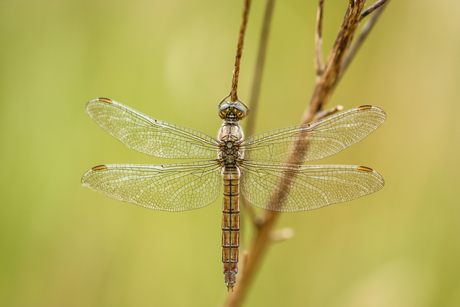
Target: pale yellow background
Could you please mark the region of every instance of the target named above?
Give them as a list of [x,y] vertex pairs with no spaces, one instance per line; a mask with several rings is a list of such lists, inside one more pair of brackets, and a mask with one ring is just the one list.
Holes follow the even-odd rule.
[[[129,149],[105,133],[83,110],[87,100],[100,96],[112,98],[156,118],[190,127],[215,136],[221,122],[217,115],[217,103],[229,92],[243,1],[128,1],[4,0],[0,4],[0,306],[219,306],[227,294],[222,273],[220,240],[221,200],[203,209],[179,213],[156,212],[106,198],[80,185],[81,175],[93,165],[115,163],[167,163],[174,162],[145,156]],[[309,212],[283,214],[277,227],[293,227],[295,238],[272,246],[252,286],[246,306],[384,307],[460,306],[460,120],[460,25],[458,1],[392,0],[332,97],[328,107],[340,104],[347,109],[365,104],[377,105],[387,111],[388,119],[375,133],[355,146],[320,163],[355,164],[375,168],[387,180],[384,190],[362,199]],[[259,109],[256,115],[256,132],[297,124],[313,90],[314,27],[317,1],[282,0],[276,4]],[[248,102],[263,11],[263,1],[255,1],[251,9],[240,79],[239,98]],[[330,51],[348,1],[328,0],[324,9],[324,52]],[[246,246],[253,230],[246,218],[242,232]]]

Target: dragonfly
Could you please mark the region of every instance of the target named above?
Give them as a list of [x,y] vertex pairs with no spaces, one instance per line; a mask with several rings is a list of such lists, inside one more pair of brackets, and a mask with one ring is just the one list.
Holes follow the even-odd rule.
[[[211,205],[219,196],[223,185],[222,252],[223,271],[228,292],[233,289],[238,271],[240,235],[240,191],[247,201],[258,208],[283,212],[296,212],[320,208],[332,204],[349,201],[375,192],[384,187],[384,181],[381,175],[369,167],[345,165],[301,165],[301,163],[321,159],[335,154],[365,138],[385,121],[386,115],[382,109],[367,104],[311,123],[262,132],[245,138],[239,122],[250,112],[248,108],[241,100],[231,101],[228,96],[219,103],[219,115],[223,122],[216,138],[196,130],[153,118],[107,97],[92,99],[86,104],[86,110],[90,117],[107,132],[131,149],[155,157],[171,159],[202,159],[198,161],[159,165],[111,164],[94,166],[82,176],[82,184],[111,198],[156,210],[169,211],[182,211],[196,209]],[[294,146],[297,142],[305,142],[307,149]],[[277,202],[270,198],[275,191],[280,196]]]

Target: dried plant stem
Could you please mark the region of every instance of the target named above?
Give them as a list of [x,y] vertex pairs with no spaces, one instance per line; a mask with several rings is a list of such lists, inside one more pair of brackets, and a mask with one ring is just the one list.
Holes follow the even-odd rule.
[[[258,114],[257,111],[259,102],[261,83],[262,83],[263,71],[264,66],[268,41],[270,26],[272,18],[275,0],[267,0],[260,39],[259,46],[252,85],[252,89],[249,102],[251,109],[254,114]],[[240,198],[240,202],[251,219],[253,224],[256,225],[260,223],[260,218],[258,218],[252,206],[247,204],[244,198]],[[246,122],[246,126],[244,130],[246,135],[254,135],[255,120],[255,116],[250,116]],[[243,264],[239,267],[242,268]]]
[[377,9],[381,7],[387,2],[390,0],[379,0],[367,9],[361,14],[361,19],[362,19]]
[[322,57],[322,26],[323,16],[324,4],[324,0],[320,0],[319,2],[317,14],[317,22],[316,27],[315,44],[316,48],[315,49],[315,65],[316,73],[318,77],[322,75],[324,67],[323,68]]
[[339,74],[343,60],[360,21],[365,2],[364,0],[350,0],[346,15],[343,22],[330,55],[324,69],[323,73],[317,81],[309,106],[306,110],[302,119],[302,124],[307,123],[312,121],[316,113],[323,110],[324,105],[326,104],[333,91],[336,79]]
[[339,76],[336,81],[337,84],[341,77],[348,67],[354,57],[367,36],[386,6],[381,6],[384,4],[389,3],[389,0],[383,0],[385,1],[380,1],[375,4],[381,3],[377,10],[376,10],[375,5],[371,6],[370,8],[361,14],[361,19],[363,19],[364,13],[368,11],[373,8],[371,12],[375,10],[377,11],[373,14],[371,18],[363,27],[360,34],[353,45],[351,49],[348,53],[343,63],[340,71]]
[[238,98],[237,93],[238,82],[240,67],[241,60],[243,49],[244,39],[248,18],[251,0],[245,0],[243,15],[242,22],[240,29],[239,38],[237,48],[237,52],[236,56],[234,69],[232,81],[232,86],[230,95],[231,97],[231,101],[237,101]]
[[[340,106],[331,109],[326,111],[323,110],[331,95],[344,68],[345,56],[361,19],[387,2],[387,0],[380,0],[363,13],[365,0],[349,0],[349,5],[343,22],[330,55],[323,69],[321,60],[321,39],[322,17],[324,0],[320,0],[319,3],[317,29],[316,46],[316,57],[315,64],[318,77],[314,91],[309,104],[305,111],[304,115],[301,122],[303,124],[316,120],[340,110]],[[247,255],[244,260],[244,264],[234,291],[230,296],[225,305],[230,307],[241,306],[250,286],[264,253],[272,239],[272,230],[281,213],[274,211],[266,211],[262,219],[256,225],[257,229]],[[293,152],[300,154],[290,156],[287,163],[293,163],[300,160],[300,156],[306,152],[308,145],[307,141],[301,141],[294,144]],[[282,204],[283,201],[281,193],[274,191],[270,198],[270,202]],[[348,62],[354,56],[355,52],[350,52],[347,57]],[[277,191],[284,191],[289,189],[286,184]],[[362,42],[362,40],[357,42],[357,48]],[[257,87],[257,91],[260,91],[260,83]],[[377,16],[371,24],[375,23]],[[280,181],[281,186],[285,182]],[[261,53],[265,55],[265,51]],[[258,94],[256,96],[258,100]]]
[[[271,22],[274,8],[275,0],[267,0],[266,4],[265,11],[259,45],[256,64],[255,69],[252,86],[251,96],[249,101],[251,109],[254,114],[257,114],[258,105],[259,103],[260,91],[262,80],[267,48]],[[255,118],[254,116],[251,116],[246,123],[245,131],[246,135],[250,135],[254,134]]]

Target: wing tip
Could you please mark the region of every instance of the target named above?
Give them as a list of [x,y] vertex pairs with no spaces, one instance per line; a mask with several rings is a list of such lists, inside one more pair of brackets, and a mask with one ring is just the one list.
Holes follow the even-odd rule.
[[84,186],[89,187],[91,188],[90,184],[87,181],[87,180],[91,175],[94,171],[98,171],[100,170],[107,169],[107,166],[105,165],[98,165],[96,166],[91,168],[91,169],[84,173],[84,174],[81,179],[81,184]]
[[88,101],[86,105],[86,110],[88,113],[89,107],[89,106],[93,105],[93,104],[101,102],[111,104],[115,101],[113,100],[108,98],[102,97],[98,97],[100,98],[95,98]]
[[386,119],[386,115],[387,116],[385,111],[379,107],[370,105],[362,105],[356,108],[356,110],[360,111],[371,110],[376,111],[382,115],[384,121]]
[[383,176],[381,176],[378,172],[371,168],[364,166],[359,166],[356,168],[360,171],[368,172],[372,174],[379,182],[379,188],[372,192],[372,193],[376,192],[380,190],[385,186],[385,182]]

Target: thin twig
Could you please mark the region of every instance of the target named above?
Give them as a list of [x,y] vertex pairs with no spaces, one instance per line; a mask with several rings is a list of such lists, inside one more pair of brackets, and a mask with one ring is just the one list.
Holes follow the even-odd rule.
[[342,110],[343,110],[343,106],[339,105],[336,106],[331,108],[330,109],[317,112],[315,116],[312,120],[312,122],[315,122],[322,118],[329,116],[338,112]]
[[288,227],[281,229],[272,231],[270,235],[270,240],[273,242],[278,242],[286,240],[292,238],[294,235],[294,231],[292,228]]
[[388,0],[379,0],[363,12],[362,11],[361,18],[362,19],[377,9],[385,4]]
[[239,38],[237,48],[237,52],[235,62],[234,73],[233,71],[232,86],[230,95],[231,97],[231,101],[237,101],[238,97],[237,94],[238,80],[240,68],[241,59],[243,50],[244,39],[245,33],[248,17],[251,0],[246,0],[244,5],[244,9],[241,27],[240,28]]
[[[267,48],[271,22],[274,8],[275,0],[267,0],[266,4],[265,11],[259,45],[257,58],[253,80],[252,85],[252,89],[250,99],[250,107],[253,114],[257,114],[257,112],[259,101],[261,85],[262,80]],[[245,133],[250,136],[254,134],[255,121],[255,117],[252,116],[247,119],[245,130]]]
[[252,225],[258,226],[256,225],[260,224],[260,219],[256,213],[253,206],[249,205],[244,199],[244,197],[240,197],[240,202],[245,211],[245,215],[249,217],[251,221]]
[[[259,103],[261,84],[262,80],[269,35],[275,0],[267,0],[260,39],[258,52],[254,74],[252,85],[252,89],[249,104],[253,115],[254,114],[258,114],[257,111]],[[261,219],[256,214],[252,206],[247,203],[244,198],[240,198],[240,202],[250,217],[253,225],[257,226],[261,223]],[[246,122],[245,133],[250,136],[254,134],[255,120],[255,116],[249,116]]]
[[323,68],[322,55],[322,22],[323,18],[324,0],[320,0],[319,2],[317,14],[316,34],[315,37],[315,64],[316,74],[318,78],[323,72],[324,66]]
[[[370,31],[376,22],[386,5],[380,7],[372,16],[366,23],[363,27],[360,34],[353,45],[349,52],[348,52],[340,70],[339,75],[335,83],[339,81],[341,77],[346,70],[364,41]],[[385,0],[384,3],[389,3],[389,0]]]
[[364,0],[349,0],[349,5],[343,22],[338,34],[334,45],[325,67],[324,71],[317,83],[314,90],[309,106],[305,112],[301,123],[303,124],[311,122],[317,112],[323,110],[323,107],[328,100],[333,91],[333,86],[342,66],[343,60],[359,23],[360,18],[365,2]]

